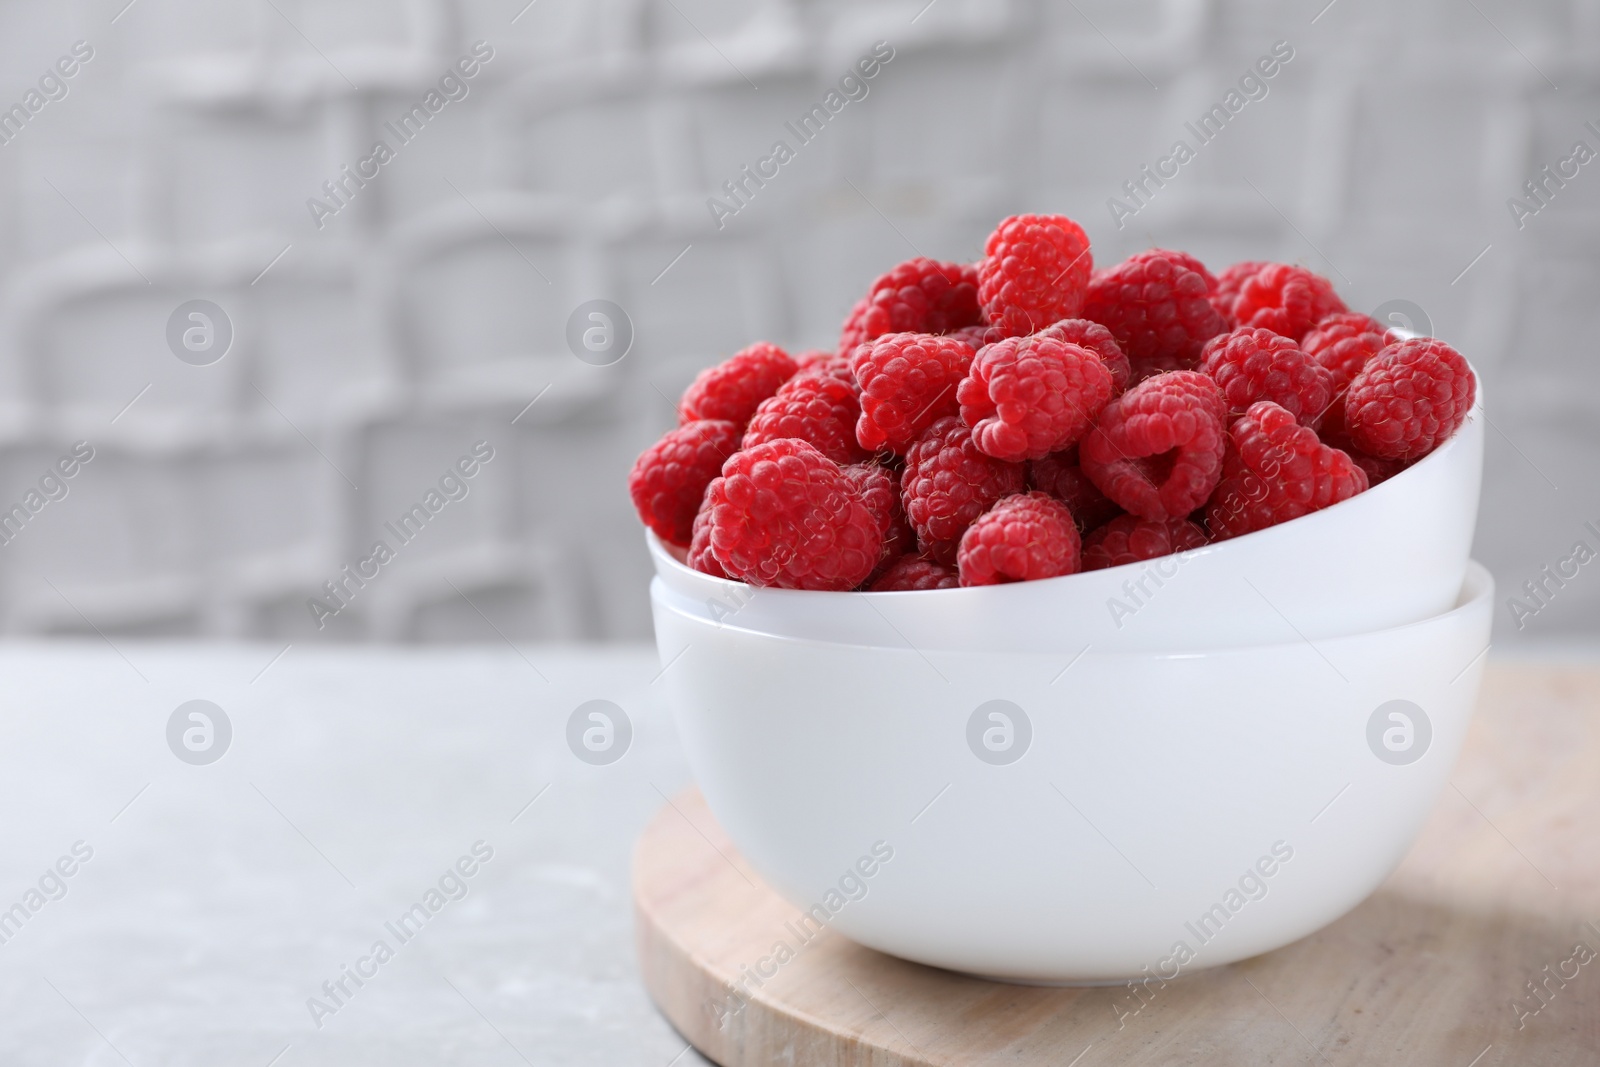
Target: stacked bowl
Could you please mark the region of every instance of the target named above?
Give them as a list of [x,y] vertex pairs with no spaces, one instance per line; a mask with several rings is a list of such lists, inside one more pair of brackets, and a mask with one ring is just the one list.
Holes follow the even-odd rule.
[[1010,585],[910,592],[842,593],[754,588],[687,568],[680,553],[647,534],[657,574],[650,588],[662,675],[694,775],[713,813],[752,866],[795,907],[862,944],[913,961],[1013,982],[1071,984],[1172,977],[1278,948],[1332,921],[1366,898],[1401,860],[1443,786],[1466,733],[1489,641],[1493,580],[1469,555],[1482,474],[1482,399],[1450,441],[1389,480],[1327,509],[1251,534],[1143,563]]

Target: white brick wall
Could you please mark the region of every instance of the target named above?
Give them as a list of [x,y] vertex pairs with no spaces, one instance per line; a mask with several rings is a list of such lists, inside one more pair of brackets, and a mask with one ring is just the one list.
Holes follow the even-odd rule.
[[[1297,259],[1333,275],[1353,307],[1410,299],[1481,368],[1494,425],[1478,550],[1510,593],[1600,522],[1600,373],[1593,355],[1600,273],[1600,165],[1586,168],[1519,232],[1504,201],[1600,122],[1600,8],[1589,2],[1296,3],[1241,0],[851,2],[378,0],[79,0],[0,9],[0,106],[9,106],[80,39],[95,55],[0,153],[0,504],[10,506],[75,439],[92,441],[97,458],[0,553],[0,630],[10,633],[200,634],[298,640],[643,637],[648,631],[645,561],[622,481],[634,454],[671,422],[671,400],[696,369],[761,336],[799,347],[831,345],[841,316],[871,277],[913,253],[970,260],[996,217],[1021,210],[1065,211],[1086,223],[1103,263],[1154,242],[1188,248],[1219,265],[1242,257]],[[478,439],[497,449],[464,501],[452,504],[320,633],[304,604]],[[771,145],[878,38],[897,50],[864,99],[852,103],[719,232],[704,200]],[[1296,58],[1120,232],[1104,205],[1280,38]],[[496,53],[470,85],[319,231],[305,204],[480,38]],[[593,296],[622,303],[637,328],[631,355],[608,369],[579,364],[563,342],[568,312]],[[195,297],[220,303],[236,327],[232,351],[212,367],[187,366],[166,349],[166,316]],[[1600,573],[1583,573],[1519,634],[1502,611],[1502,638],[1569,635],[1600,630]]]

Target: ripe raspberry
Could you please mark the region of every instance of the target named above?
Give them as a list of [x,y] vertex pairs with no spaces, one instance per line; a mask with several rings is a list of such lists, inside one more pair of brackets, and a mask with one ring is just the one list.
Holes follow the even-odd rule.
[[1344,312],[1330,315],[1322,319],[1302,339],[1300,346],[1305,353],[1331,373],[1336,394],[1341,393],[1371,357],[1397,338],[1375,319],[1360,313]]
[[725,579],[729,577],[711,551],[710,542],[710,527],[711,510],[703,507],[694,519],[691,542],[688,549],[686,562],[691,568],[716,577]]
[[1147,519],[1162,520],[1184,517],[1204,503],[1220,477],[1225,437],[1226,400],[1219,386],[1202,372],[1172,371],[1149,378],[1106,406],[1096,427],[1085,437],[1079,448],[1081,468],[1106,496],[1129,512]]
[[856,437],[862,447],[872,451],[886,448],[902,455],[931,423],[958,410],[957,387],[966,374],[974,353],[966,344],[953,338],[914,333],[888,334],[858,348],[851,364],[861,389],[862,413],[856,425]]
[[915,549],[915,536],[904,516],[897,473],[876,463],[860,463],[842,467],[843,473],[853,484],[877,523],[883,543],[880,563],[885,563]]
[[948,335],[965,343],[976,352],[986,345],[1003,339],[1006,335],[1000,327],[984,324],[980,324],[951,331]]
[[772,440],[795,438],[807,441],[836,463],[850,465],[867,457],[855,439],[855,424],[861,413],[853,378],[847,381],[829,372],[826,364],[815,364],[799,372],[758,406],[746,429],[741,447],[746,448]]
[[1348,310],[1328,280],[1302,267],[1279,263],[1269,263],[1243,281],[1232,309],[1232,317],[1238,326],[1263,327],[1298,341],[1319,321],[1331,314]]
[[784,385],[806,376],[822,376],[835,378],[847,385],[855,396],[859,399],[860,387],[855,377],[850,357],[830,354],[824,359],[815,359],[801,366],[794,377]]
[[1200,261],[1184,253],[1151,248],[1096,274],[1089,284],[1083,315],[1108,327],[1141,379],[1159,371],[1193,368],[1204,343],[1227,329],[1225,322],[1208,300],[1217,283]]
[[972,431],[953,415],[934,422],[908,451],[902,481],[902,499],[906,516],[917,535],[923,554],[943,563],[954,563],[958,542],[968,526],[1002,497],[1023,491],[1024,473],[1022,465],[995,460],[979,451],[972,439]]
[[1099,355],[1112,375],[1114,394],[1122,393],[1130,383],[1131,370],[1128,358],[1109,330],[1104,326],[1085,317],[1061,320],[1032,335],[1086,348]]
[[1323,444],[1312,429],[1299,425],[1292,413],[1268,400],[1255,403],[1231,428],[1223,476],[1207,507],[1207,523],[1212,539],[1221,540],[1281,523],[1346,499],[1368,489],[1367,475],[1344,453]]
[[1233,307],[1244,281],[1258,273],[1264,267],[1270,264],[1266,261],[1241,261],[1230,266],[1217,275],[1217,285],[1210,298],[1212,303],[1223,319],[1227,328],[1232,329],[1238,325],[1233,316]]
[[802,370],[809,369],[819,364],[838,358],[838,353],[820,349],[810,349],[793,356],[798,369]]
[[837,353],[851,356],[858,344],[893,332],[943,334],[983,322],[977,300],[977,266],[944,262],[918,257],[900,264],[876,279],[865,296],[854,306],[842,329]]
[[1270,400],[1289,410],[1303,424],[1313,426],[1332,401],[1334,393],[1331,374],[1312,359],[1291,339],[1262,328],[1242,327],[1208,341],[1202,352],[1202,369],[1218,383],[1228,401],[1230,416],[1240,415],[1258,400]]
[[[1409,465],[1406,460],[1375,457],[1359,450],[1342,430],[1330,433],[1319,429],[1319,436],[1327,446],[1343,452],[1367,474],[1369,489],[1389,479]],[[1342,412],[1342,403],[1336,403],[1332,410]]]
[[1009,462],[1041,457],[1076,443],[1091,427],[1095,418],[1113,396],[1113,377],[1098,355],[1084,347],[1035,336],[1012,338],[987,346],[972,362],[967,376],[957,390],[962,420],[973,428],[975,444],[986,454]]
[[1030,461],[1027,466],[1029,488],[1046,493],[1066,504],[1081,532],[1095,529],[1123,512],[1106,498],[1081,470],[1076,448]]
[[958,567],[961,586],[976,586],[1054,577],[1078,572],[1080,561],[1080,536],[1069,511],[1058,501],[1042,493],[1022,493],[1004,498],[972,524],[961,538],[958,554]]
[[1123,515],[1094,530],[1084,538],[1082,552],[1083,570],[1090,571],[1153,559],[1201,547],[1208,541],[1205,531],[1189,519],[1172,519],[1156,523],[1129,515]]
[[758,342],[742,350],[723,362],[702,371],[684,392],[679,404],[680,425],[702,419],[721,419],[734,422],[742,428],[762,401],[771,396],[797,369],[795,362],[781,348],[766,342]]
[[888,592],[954,588],[960,585],[957,570],[912,554],[906,554],[894,559],[868,589],[873,592]]
[[739,426],[725,420],[700,420],[672,429],[639,456],[629,475],[629,493],[642,521],[665,542],[686,547],[691,541],[694,521],[709,481],[716,477],[726,459],[739,449]]
[[1077,317],[1081,311],[1093,265],[1088,238],[1077,222],[1060,215],[1019,215],[1002,220],[985,244],[985,257],[978,265],[979,299],[988,323],[1001,327],[1008,336],[1023,336],[1064,318]]
[[1350,438],[1360,450],[1381,458],[1414,460],[1430,452],[1459,428],[1474,403],[1475,378],[1465,359],[1448,344],[1429,337],[1393,343],[1371,358],[1351,382],[1345,400],[1345,425]]
[[706,490],[706,506],[711,510],[710,546],[729,577],[757,586],[840,591],[855,588],[871,573],[880,556],[879,525],[854,486],[837,465],[804,441],[787,439],[762,443],[732,456]]

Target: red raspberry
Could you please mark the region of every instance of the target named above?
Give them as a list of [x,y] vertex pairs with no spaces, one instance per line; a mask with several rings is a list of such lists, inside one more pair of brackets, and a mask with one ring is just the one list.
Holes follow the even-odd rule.
[[1098,355],[1086,348],[1036,336],[1010,338],[988,346],[972,361],[968,376],[960,383],[957,393],[962,419],[973,428],[975,444],[986,454],[1008,461],[1038,458],[1070,446],[1084,435],[1113,394],[1113,376]]
[[1327,279],[1302,267],[1279,263],[1269,263],[1243,281],[1232,309],[1232,317],[1238,326],[1263,327],[1298,341],[1318,322],[1327,316],[1348,310]]
[[1293,340],[1263,328],[1241,327],[1208,341],[1202,352],[1202,369],[1220,385],[1228,402],[1231,417],[1240,415],[1258,400],[1270,400],[1289,410],[1304,424],[1313,426],[1333,400],[1334,390],[1330,373],[1310,358]]
[[709,482],[716,477],[726,459],[738,449],[739,426],[725,420],[700,420],[672,429],[637,458],[628,478],[630,495],[642,521],[664,541],[681,547],[691,544],[693,524]]
[[1208,541],[1205,531],[1189,519],[1174,519],[1158,522],[1141,519],[1131,515],[1123,515],[1094,530],[1084,538],[1082,552],[1083,570],[1090,571],[1153,559],[1201,547]]
[[954,588],[960,585],[957,570],[912,554],[905,554],[895,559],[869,587],[871,592],[888,592]]
[[1097,273],[1089,285],[1083,315],[1108,327],[1132,365],[1139,379],[1160,371],[1193,368],[1204,343],[1227,329],[1226,323],[1208,300],[1217,283],[1201,262],[1185,253],[1154,249],[1135,254],[1119,264]]
[[961,340],[976,352],[986,345],[1004,339],[1006,335],[1002,329],[992,325],[983,324],[962,328],[948,333],[951,337]]
[[1219,386],[1202,372],[1172,371],[1147,379],[1107,405],[1094,429],[1085,437],[1079,448],[1081,468],[1106,496],[1129,512],[1151,520],[1182,518],[1204,503],[1220,477],[1225,438],[1226,400]]
[[1035,337],[1053,339],[1064,343],[1078,345],[1096,353],[1112,373],[1114,393],[1120,395],[1130,384],[1131,369],[1128,358],[1111,333],[1105,326],[1086,318],[1062,319],[1038,332]]
[[851,356],[858,344],[891,333],[919,333],[942,334],[983,322],[977,300],[977,266],[947,263],[919,257],[898,265],[874,281],[866,296],[854,306],[842,329],[837,353]]
[[1350,383],[1345,402],[1345,425],[1350,438],[1360,450],[1381,458],[1414,460],[1430,452],[1459,428],[1474,403],[1475,378],[1465,359],[1448,344],[1429,337],[1391,343],[1371,359]]
[[1076,573],[1080,564],[1080,536],[1069,511],[1058,501],[1042,493],[1026,493],[1006,497],[972,523],[961,538],[958,554],[959,583],[964,587],[1041,579]]
[[795,438],[807,441],[835,462],[841,464],[855,463],[867,457],[855,439],[855,424],[861,412],[853,377],[848,381],[828,371],[826,364],[814,364],[799,372],[782,386],[775,395],[761,402],[747,426],[741,447],[746,448],[772,440]]
[[878,525],[883,544],[880,562],[886,562],[915,549],[915,535],[906,521],[901,503],[898,476],[894,471],[874,463],[861,463],[843,467],[843,472],[856,488]]
[[1080,226],[1068,217],[1056,215],[1018,215],[1002,220],[985,244],[985,257],[978,265],[979,299],[988,323],[1000,326],[1009,337],[1026,335],[1064,318],[1077,317],[1081,311],[1093,265],[1088,238]]
[[958,339],[914,333],[888,334],[857,348],[852,366],[861,390],[862,413],[855,428],[859,445],[873,451],[886,448],[902,455],[931,423],[958,410],[957,387],[968,371],[974,352]]
[[760,444],[732,456],[706,490],[706,505],[711,511],[710,547],[729,577],[758,586],[837,591],[850,590],[865,580],[878,562],[881,544],[878,523],[838,465],[803,440],[784,439]]
[[1375,319],[1361,313],[1343,312],[1330,315],[1322,319],[1302,338],[1300,349],[1332,374],[1335,392],[1340,394],[1371,357],[1397,338]]
[[[1368,478],[1369,489],[1391,478],[1409,465],[1406,460],[1382,458],[1370,455],[1357,449],[1346,433],[1341,430],[1331,433],[1319,429],[1319,436],[1325,444],[1347,454],[1351,460],[1365,472]],[[1335,404],[1333,410],[1342,412],[1342,404]]]
[[778,346],[765,342],[758,342],[742,350],[723,362],[702,371],[684,392],[679,404],[679,422],[683,424],[702,419],[721,419],[735,422],[742,428],[762,401],[771,396],[797,369],[795,362]]
[[711,512],[710,508],[702,508],[694,519],[691,542],[688,549],[686,562],[691,568],[716,577],[725,579],[729,577],[711,551],[710,542],[711,528],[710,524]]
[[1344,453],[1323,444],[1312,429],[1299,425],[1292,413],[1268,400],[1255,403],[1231,428],[1223,476],[1207,507],[1207,524],[1213,539],[1220,540],[1265,528],[1326,507],[1368,489],[1367,475]]
[[839,358],[838,353],[820,349],[809,349],[798,354],[793,357],[798,369],[802,370],[809,369],[818,364]]
[[1238,325],[1233,316],[1233,307],[1244,281],[1258,273],[1262,267],[1269,265],[1267,261],[1241,261],[1226,268],[1217,277],[1217,285],[1210,298],[1212,303],[1223,319],[1227,328],[1231,329]]
[[847,385],[855,396],[859,399],[860,387],[855,377],[850,357],[829,354],[826,359],[812,360],[801,367],[787,385],[798,379],[809,376],[822,376],[835,378]]
[[1081,470],[1076,448],[1030,461],[1027,466],[1029,488],[1043,492],[1063,502],[1072,514],[1081,532],[1095,529],[1123,512],[1106,498]]
[[1022,465],[995,460],[979,451],[972,439],[972,431],[956,417],[947,416],[932,424],[908,452],[902,482],[902,500],[906,515],[915,531],[924,554],[944,564],[954,562],[958,542],[968,526],[1002,497],[1024,491],[1024,471]]

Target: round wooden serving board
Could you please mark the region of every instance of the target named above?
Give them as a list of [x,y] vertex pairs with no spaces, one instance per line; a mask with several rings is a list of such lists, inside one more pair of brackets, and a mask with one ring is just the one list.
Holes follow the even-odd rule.
[[[1491,669],[1465,752],[1423,833],[1397,872],[1354,912],[1302,941],[1252,960],[1188,975],[1143,996],[1126,987],[1058,989],[1003,985],[909,963],[861,947],[826,929],[802,945],[789,925],[800,911],[767,888],[718,827],[696,790],[684,791],[659,812],[638,842],[633,866],[637,945],[644,981],[664,1014],[697,1049],[723,1067],[948,1064],[1152,1065],[1385,1064],[1479,1067],[1600,1065],[1600,677],[1593,668],[1518,665]],[[780,942],[800,949],[758,985],[744,976]],[[741,978],[748,999],[732,993]]]

